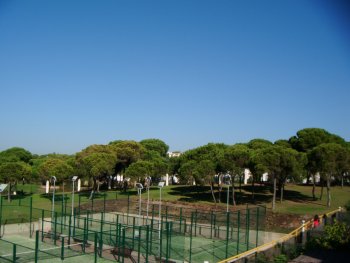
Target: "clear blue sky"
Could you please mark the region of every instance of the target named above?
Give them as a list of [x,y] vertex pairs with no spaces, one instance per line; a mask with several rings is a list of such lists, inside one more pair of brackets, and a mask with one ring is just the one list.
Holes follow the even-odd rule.
[[293,1],[261,1],[179,0],[119,1],[35,0],[27,1],[0,0],[0,151],[15,146],[23,147],[34,153],[75,153],[92,144],[106,144],[113,140],[158,138],[166,142],[172,150],[185,150],[213,142],[232,144],[258,138],[272,140],[287,139],[303,128],[319,126],[350,141],[350,39],[349,6],[346,1]]

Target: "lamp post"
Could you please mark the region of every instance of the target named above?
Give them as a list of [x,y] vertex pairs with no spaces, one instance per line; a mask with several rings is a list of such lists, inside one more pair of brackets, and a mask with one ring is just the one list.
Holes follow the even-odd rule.
[[73,218],[74,214],[74,184],[75,182],[78,178],[78,176],[73,176],[72,179],[72,188],[73,186],[72,191],[72,208],[71,215]]
[[223,177],[224,181],[223,183],[227,186],[227,207],[226,211],[228,214],[229,210],[229,190],[231,183],[231,175],[228,173]]
[[52,216],[51,220],[52,222],[54,218],[55,204],[55,188],[56,178],[57,177],[53,176],[49,179],[51,179],[53,186],[52,202]]
[[52,232],[51,238],[54,239],[54,235],[56,235],[56,233],[53,233],[53,231],[54,227],[53,227],[55,223],[54,221],[55,219],[54,215],[55,207],[55,189],[56,177],[54,176],[53,175],[50,179],[52,183],[53,187],[52,196],[52,209],[51,213],[52,211],[51,220],[51,234]]
[[145,178],[145,182],[147,183],[145,183],[147,190],[147,206],[146,213],[147,223],[148,225],[148,221],[149,205],[149,190],[151,182],[151,178],[152,177],[148,176]]
[[0,238],[2,237],[1,232],[2,234],[1,229],[2,213],[2,193],[5,189],[7,186],[7,184],[0,184]]
[[162,196],[162,188],[164,187],[165,183],[166,182],[163,181],[159,182],[158,187],[160,190],[160,194],[159,209],[159,239],[160,237],[161,225],[162,221],[161,212]]
[[140,225],[141,215],[141,195],[143,187],[144,186],[140,183],[136,183],[136,187],[138,192],[139,200],[139,213],[138,224],[140,227],[141,223]]

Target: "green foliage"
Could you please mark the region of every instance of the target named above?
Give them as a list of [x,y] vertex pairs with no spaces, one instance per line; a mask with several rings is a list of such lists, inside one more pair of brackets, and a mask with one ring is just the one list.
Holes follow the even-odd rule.
[[211,183],[213,176],[217,173],[224,172],[228,171],[222,169],[225,167],[222,163],[225,151],[228,146],[224,144],[219,144],[209,143],[209,144],[187,151],[180,157],[179,172],[181,182],[191,182],[194,178],[197,183],[201,184],[206,183]]
[[269,262],[269,258],[263,253],[262,252],[258,254],[255,261],[257,263],[265,263]]
[[152,172],[153,166],[151,162],[147,161],[138,161],[133,163],[127,168],[125,173],[126,177],[129,177],[134,180],[137,181],[141,180],[147,176],[152,174]]
[[31,173],[31,166],[21,161],[16,161],[18,162],[10,162],[4,163],[0,165],[0,180],[1,182],[10,183],[15,183],[23,179],[28,180],[30,179]]
[[288,262],[288,258],[287,255],[283,254],[279,254],[281,255],[276,256],[273,261],[275,263],[286,263]]
[[250,141],[247,144],[247,145],[249,148],[254,150],[263,148],[271,146],[273,144],[269,141],[264,139],[254,139]]
[[40,164],[37,169],[37,171],[38,175],[41,180],[46,180],[53,176],[57,178],[58,182],[61,182],[67,179],[68,177],[73,175],[73,167],[66,161],[61,159],[53,158],[46,158],[46,160],[41,163]]
[[76,154],[76,159],[77,171],[79,172],[79,176],[86,177],[90,177],[98,178],[107,176],[112,175],[117,162],[117,158],[115,150],[112,146],[106,145],[91,145],[85,149],[80,152]]
[[110,142],[108,146],[110,146],[116,154],[117,160],[117,164],[115,168],[117,173],[125,171],[126,168],[131,164],[141,159],[142,156],[145,151],[145,149],[142,144],[135,141],[112,141],[114,142]]
[[158,139],[146,139],[141,141],[140,140],[140,144],[147,150],[151,151],[155,151],[159,153],[161,157],[166,157],[167,151],[168,153],[169,146],[167,145],[162,141]]
[[297,136],[294,136],[289,139],[289,142],[292,146],[295,149],[302,152],[306,152],[321,144],[326,143],[335,143],[344,145],[346,141],[342,138],[336,135],[332,134],[327,131],[323,129],[317,128],[306,128],[301,130],[297,131]]
[[27,163],[32,159],[32,154],[28,151],[22,148],[18,147],[13,147],[1,152],[0,153],[0,163],[10,162],[14,162],[21,161]]
[[348,212],[350,212],[350,201],[348,201],[344,207],[345,207]]
[[275,141],[274,144],[275,145],[281,146],[287,148],[292,148],[292,147],[288,140],[285,140],[282,139]]
[[312,239],[307,245],[307,248],[312,249],[312,248],[331,249],[337,250],[348,249],[348,248],[350,244],[350,229],[345,223],[341,223],[336,221],[333,225],[327,225],[325,226],[323,236]]

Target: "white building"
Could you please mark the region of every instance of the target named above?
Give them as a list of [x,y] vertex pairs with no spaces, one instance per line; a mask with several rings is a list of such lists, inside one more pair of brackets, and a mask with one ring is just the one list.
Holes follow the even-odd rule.
[[173,151],[175,152],[167,152],[168,157],[170,158],[175,157],[179,157],[182,153],[178,151]]

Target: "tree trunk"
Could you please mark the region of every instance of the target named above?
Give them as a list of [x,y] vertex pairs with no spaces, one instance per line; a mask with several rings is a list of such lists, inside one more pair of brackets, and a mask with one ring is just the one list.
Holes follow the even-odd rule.
[[96,188],[96,179],[97,178],[93,177],[93,183],[92,188],[89,199],[90,201],[92,199]]
[[341,177],[341,188],[343,188],[344,184],[344,178],[345,174],[342,174]]
[[9,182],[8,193],[8,202],[11,202],[11,182]]
[[312,194],[313,200],[316,200],[315,191],[316,186],[315,181],[315,175],[312,175],[313,180],[311,181],[313,181]]
[[218,188],[219,194],[218,203],[221,203],[221,196],[222,188],[220,184],[218,182]]
[[321,189],[320,198],[318,199],[322,200],[323,196],[324,184],[323,180],[321,180]]
[[235,195],[235,190],[234,179],[232,182],[232,200],[233,206],[236,206]]
[[239,180],[239,190],[240,194],[242,190],[242,177],[243,177],[241,173]]
[[272,208],[273,212],[275,210],[276,196],[277,181],[275,177],[274,176],[273,183],[273,189],[274,187],[273,192],[273,197],[272,204]]
[[214,183],[212,182],[211,181],[210,186],[212,195],[215,205],[217,203],[216,200],[214,192]]
[[97,193],[101,192],[100,191],[100,182],[101,181],[97,180]]
[[327,207],[330,207],[331,205],[331,201],[330,186],[330,176],[328,176],[327,179]]
[[111,189],[112,179],[109,175],[108,177],[108,189],[110,190]]
[[65,190],[64,185],[65,187],[64,178],[62,181],[62,202],[64,203]]
[[255,196],[255,190],[254,192],[255,188],[255,181],[253,176],[252,181],[252,199],[254,202]]
[[284,184],[282,184],[280,191],[280,202],[281,204],[283,200],[284,188]]

